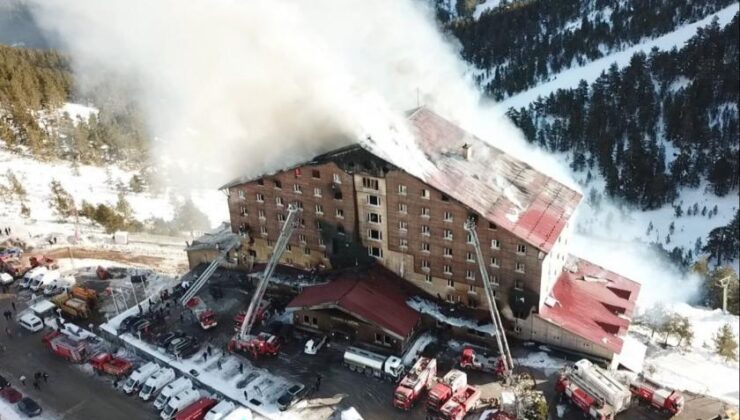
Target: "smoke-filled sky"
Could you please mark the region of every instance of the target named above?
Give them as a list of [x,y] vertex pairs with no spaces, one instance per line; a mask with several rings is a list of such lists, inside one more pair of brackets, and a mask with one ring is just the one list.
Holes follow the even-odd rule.
[[[566,166],[552,156],[528,146],[522,136],[495,105],[482,103],[480,94],[467,75],[469,68],[459,57],[457,45],[442,34],[426,1],[417,0],[250,0],[125,0],[29,0],[35,17],[48,36],[61,43],[70,54],[84,95],[86,87],[99,86],[100,78],[113,78],[130,87],[134,100],[145,109],[158,163],[182,169],[180,176],[170,178],[169,182],[206,184],[214,189],[234,177],[279,169],[327,150],[371,136],[393,153],[420,162],[424,160],[410,143],[403,113],[421,103],[499,147],[571,186],[575,185]],[[582,235],[578,251],[613,269],[629,266],[631,276],[652,277],[644,295],[656,296],[673,289],[675,298],[686,299],[695,289],[673,287],[676,277],[654,263],[655,257],[623,243],[595,242]]]

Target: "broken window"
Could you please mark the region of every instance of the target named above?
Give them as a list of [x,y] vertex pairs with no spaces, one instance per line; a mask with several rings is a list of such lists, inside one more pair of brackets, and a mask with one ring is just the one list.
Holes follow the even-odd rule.
[[318,170],[312,170],[312,178],[316,179],[320,179],[320,171]]
[[519,290],[523,290],[524,286],[524,281],[520,279],[516,279],[514,283],[514,288]]
[[379,190],[379,181],[376,179],[369,178],[363,177],[362,179],[363,187],[367,189],[378,190]]
[[446,202],[449,201],[449,197],[447,195],[443,194],[441,194],[441,200]]
[[343,226],[344,225],[338,224],[337,227],[337,233],[341,234],[345,234],[345,230]]
[[491,222],[489,222],[489,229],[494,230],[498,229],[497,228],[496,224]]
[[264,185],[264,181],[263,179],[259,179],[256,181],[257,185],[263,186]]
[[369,229],[368,232],[368,238],[374,240],[382,240],[382,232],[378,230],[374,229]]
[[343,196],[342,191],[338,190],[334,192],[334,199],[337,200],[342,200],[343,198]]
[[367,200],[368,204],[372,206],[379,206],[380,204],[380,197],[375,195],[368,195]]

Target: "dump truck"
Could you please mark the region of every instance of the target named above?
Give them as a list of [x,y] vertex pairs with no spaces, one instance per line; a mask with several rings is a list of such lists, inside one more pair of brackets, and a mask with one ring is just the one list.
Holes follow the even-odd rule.
[[636,379],[630,383],[629,388],[634,398],[649,404],[653,407],[671,416],[679,415],[683,410],[685,401],[683,396],[678,391],[664,388],[657,384],[644,379]]
[[348,347],[343,356],[343,365],[351,370],[371,376],[394,382],[398,381],[402,376],[404,372],[404,367],[400,358],[393,356],[384,356],[365,350],[354,347]]
[[206,330],[216,327],[218,324],[215,312],[209,309],[205,303],[199,297],[195,296],[188,300],[185,305],[193,314],[198,321],[201,327]]
[[94,289],[87,288],[80,286],[73,286],[70,290],[70,294],[74,297],[86,302],[90,308],[96,307],[97,299],[97,293]]
[[411,409],[424,392],[429,390],[433,386],[435,377],[437,372],[437,362],[435,358],[420,357],[413,366],[403,378],[394,391],[394,396],[393,405],[398,408],[405,410]]
[[427,409],[430,414],[438,413],[440,408],[455,394],[467,385],[467,374],[464,372],[456,369],[452,369],[444,375],[444,377],[435,384],[429,392],[427,400]]
[[437,415],[438,418],[446,420],[461,420],[475,407],[479,400],[481,395],[480,389],[471,385],[467,385],[455,394],[446,402],[442,406]]
[[582,410],[588,416],[597,420],[606,420],[625,410],[630,406],[632,394],[627,387],[605,370],[595,365],[588,360],[582,359],[562,372],[556,383],[556,392],[568,399]]
[[72,318],[79,319],[87,319],[91,314],[91,310],[87,302],[74,296],[69,292],[64,292],[55,296],[50,299],[53,303],[57,305],[64,314]]
[[87,343],[83,340],[77,340],[72,338],[57,331],[53,331],[42,337],[42,342],[48,346],[55,354],[69,361],[76,363],[80,363],[84,362],[88,355],[88,348]]
[[107,352],[102,352],[92,357],[89,361],[89,363],[96,372],[113,376],[119,378],[126,376],[133,370],[133,363],[125,359],[117,357]]
[[10,257],[4,257],[0,259],[0,270],[4,271],[16,278],[22,277],[27,271],[31,269],[30,265],[25,259]]

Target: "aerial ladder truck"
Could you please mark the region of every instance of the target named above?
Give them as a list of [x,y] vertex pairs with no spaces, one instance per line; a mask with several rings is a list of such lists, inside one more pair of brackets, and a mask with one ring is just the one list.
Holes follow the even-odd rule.
[[296,227],[298,220],[298,208],[291,204],[288,208],[288,213],[279,236],[275,244],[272,255],[266,266],[253,295],[239,330],[229,343],[228,347],[229,351],[245,351],[254,358],[265,355],[277,356],[280,346],[277,336],[268,333],[250,334],[258,317],[258,308],[266,291],[271,277],[277,265],[289,242],[291,235]]

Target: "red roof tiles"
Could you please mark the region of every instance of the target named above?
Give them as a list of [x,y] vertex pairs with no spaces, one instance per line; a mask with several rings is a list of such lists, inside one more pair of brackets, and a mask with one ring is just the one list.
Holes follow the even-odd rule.
[[592,342],[606,347],[617,354],[621,351],[623,343],[622,337],[626,334],[635,305],[640,288],[640,284],[587,261],[570,256],[565,269],[556,282],[550,296],[556,300],[553,305],[545,304],[540,311],[540,317]]

